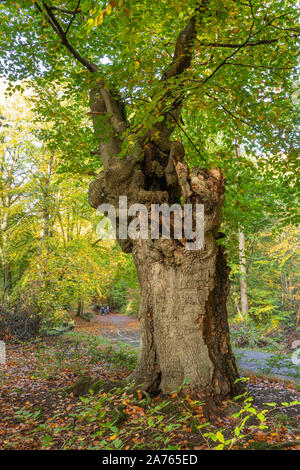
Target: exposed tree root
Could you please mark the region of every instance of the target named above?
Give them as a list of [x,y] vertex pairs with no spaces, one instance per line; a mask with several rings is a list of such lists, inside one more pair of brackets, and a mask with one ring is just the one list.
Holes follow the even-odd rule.
[[62,390],[68,393],[73,393],[73,395],[77,397],[89,394],[91,390],[94,393],[98,393],[101,391],[108,392],[114,388],[124,387],[124,382],[112,382],[102,381],[89,376],[82,376],[79,380],[70,386]]

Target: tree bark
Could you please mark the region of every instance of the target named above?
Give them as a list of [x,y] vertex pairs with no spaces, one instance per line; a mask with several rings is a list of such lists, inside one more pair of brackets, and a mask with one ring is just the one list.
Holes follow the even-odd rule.
[[228,272],[223,248],[218,246],[210,257],[205,251],[188,251],[181,248],[175,249],[172,259],[165,258],[150,242],[139,240],[135,245],[133,253],[141,288],[141,299],[139,317],[141,339],[139,357],[136,369],[130,378],[136,381],[140,388],[152,392],[172,393],[186,382],[188,387],[199,397],[206,399],[211,398],[216,401],[234,394],[236,387],[234,382],[238,375],[230,344],[226,307],[226,299],[229,287]]
[[139,384],[140,388],[153,392],[171,393],[186,383],[191,392],[204,399],[216,402],[234,394],[237,390],[235,382],[238,376],[235,360],[231,349],[227,319],[226,300],[229,290],[229,269],[226,263],[224,247],[218,246],[217,241],[224,195],[224,181],[221,172],[215,170],[207,171],[195,168],[189,173],[187,165],[174,161],[179,183],[186,202],[202,203],[206,201],[205,208],[204,227],[205,233],[203,250],[186,250],[186,240],[138,240],[134,242],[132,250],[141,288],[141,299],[139,315],[141,341],[139,357],[136,369],[130,378]]

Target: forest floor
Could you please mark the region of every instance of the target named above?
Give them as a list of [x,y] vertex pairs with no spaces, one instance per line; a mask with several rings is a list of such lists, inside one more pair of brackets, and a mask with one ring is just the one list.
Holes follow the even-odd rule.
[[[300,366],[293,363],[291,359],[291,354],[286,354],[282,352],[274,353],[253,350],[249,348],[233,348],[241,373],[253,373],[271,376],[282,379],[292,380],[300,384]],[[138,319],[115,313],[103,316],[96,315],[88,322],[73,316],[76,326],[74,332],[90,334],[107,338],[111,344],[117,344],[120,342],[134,348],[138,348],[139,342]]]
[[[299,422],[300,394],[293,384],[283,381],[253,376],[245,381],[246,388],[245,395],[238,400],[229,401],[219,410],[219,417],[207,417],[202,403],[176,393],[170,396],[150,398],[138,392],[132,393],[128,387],[118,388],[120,383],[135,366],[136,352],[128,347],[114,349],[98,341],[98,336],[87,335],[80,338],[68,338],[64,336],[50,337],[26,343],[7,343],[6,365],[0,365],[0,449],[164,449],[275,449],[293,449],[300,448]],[[102,390],[77,397],[76,388],[64,390],[86,376],[102,380],[102,384],[116,384],[115,388],[106,391]],[[103,317],[101,323],[109,320]]]

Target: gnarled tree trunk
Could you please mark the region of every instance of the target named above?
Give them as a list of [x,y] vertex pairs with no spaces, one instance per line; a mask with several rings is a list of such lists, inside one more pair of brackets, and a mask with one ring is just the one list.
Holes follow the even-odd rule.
[[235,390],[234,382],[237,377],[237,372],[230,345],[226,311],[226,298],[228,291],[228,271],[222,247],[217,248],[215,253],[206,258],[205,251],[187,251],[183,249],[175,250],[168,259],[149,242],[141,240],[135,244],[133,254],[141,287],[141,300],[139,316],[141,339],[139,358],[137,367],[131,377],[144,389],[154,392],[160,390],[164,393],[171,393],[187,381],[191,389],[202,397],[222,398],[232,395]]
[[[171,142],[164,146],[165,160],[162,157],[161,141],[152,142],[151,158],[149,158],[149,148],[145,150],[143,159],[130,166],[128,162],[118,159],[90,186],[89,199],[91,206],[97,207],[106,200],[118,207],[118,195],[128,195],[128,205],[136,202],[143,203],[149,208],[154,203],[173,203],[180,193],[186,203],[204,204],[204,247],[199,250],[187,250],[186,239],[158,239],[118,240],[124,251],[132,252],[141,288],[141,298],[139,316],[141,342],[137,367],[129,379],[135,382],[139,388],[151,392],[170,393],[185,384],[199,397],[216,402],[233,395],[237,390],[236,380],[238,375],[234,357],[231,349],[227,319],[226,300],[229,288],[228,270],[223,247],[218,245],[217,240],[222,235],[218,231],[222,217],[222,207],[224,200],[224,180],[220,171],[195,168],[190,171],[184,160],[184,148],[179,142]],[[170,158],[174,170],[170,171]]]

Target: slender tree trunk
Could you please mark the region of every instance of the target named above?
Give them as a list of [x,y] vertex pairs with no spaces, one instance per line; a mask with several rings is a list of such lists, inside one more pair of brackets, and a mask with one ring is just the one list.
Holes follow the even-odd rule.
[[9,213],[8,213],[10,206],[10,200],[9,196],[3,197],[3,212],[1,224],[2,239],[1,254],[2,267],[3,283],[3,292],[2,301],[4,305],[7,305],[9,301],[9,296],[12,285],[11,278],[11,272],[10,263],[7,251],[8,249],[8,235],[7,233],[9,225]]
[[297,330],[300,324],[300,307],[299,307],[297,312],[296,315],[296,328]]
[[241,276],[240,281],[241,303],[241,309],[242,313],[248,316],[248,305],[247,282],[246,262],[245,249],[245,237],[244,232],[239,229],[239,254],[240,268]]
[[3,268],[3,298],[2,300],[4,305],[7,305],[9,302],[9,296],[12,285],[11,277],[11,273],[10,266],[8,263],[4,263]]
[[236,306],[237,312],[243,322],[244,319],[241,312],[238,300],[237,299],[236,292],[233,292],[233,296],[235,305]]
[[83,315],[84,307],[84,300],[82,296],[78,299],[77,310],[76,316],[78,316],[79,317]]
[[[246,263],[245,250],[245,236],[243,231],[239,227],[238,231],[239,247],[239,253],[240,275],[240,285],[241,307],[241,312],[247,316],[248,316],[248,306],[247,283]],[[240,145],[237,143],[235,147],[235,152],[237,160],[237,164],[239,164],[239,160],[241,155]],[[239,171],[236,176],[239,177]]]
[[50,231],[50,221],[51,217],[50,208],[50,197],[51,199],[50,188],[51,180],[53,169],[54,152],[51,152],[49,159],[47,163],[47,168],[46,172],[42,181],[42,192],[43,196],[42,211],[42,235],[41,240],[43,245],[44,241],[49,237]]

